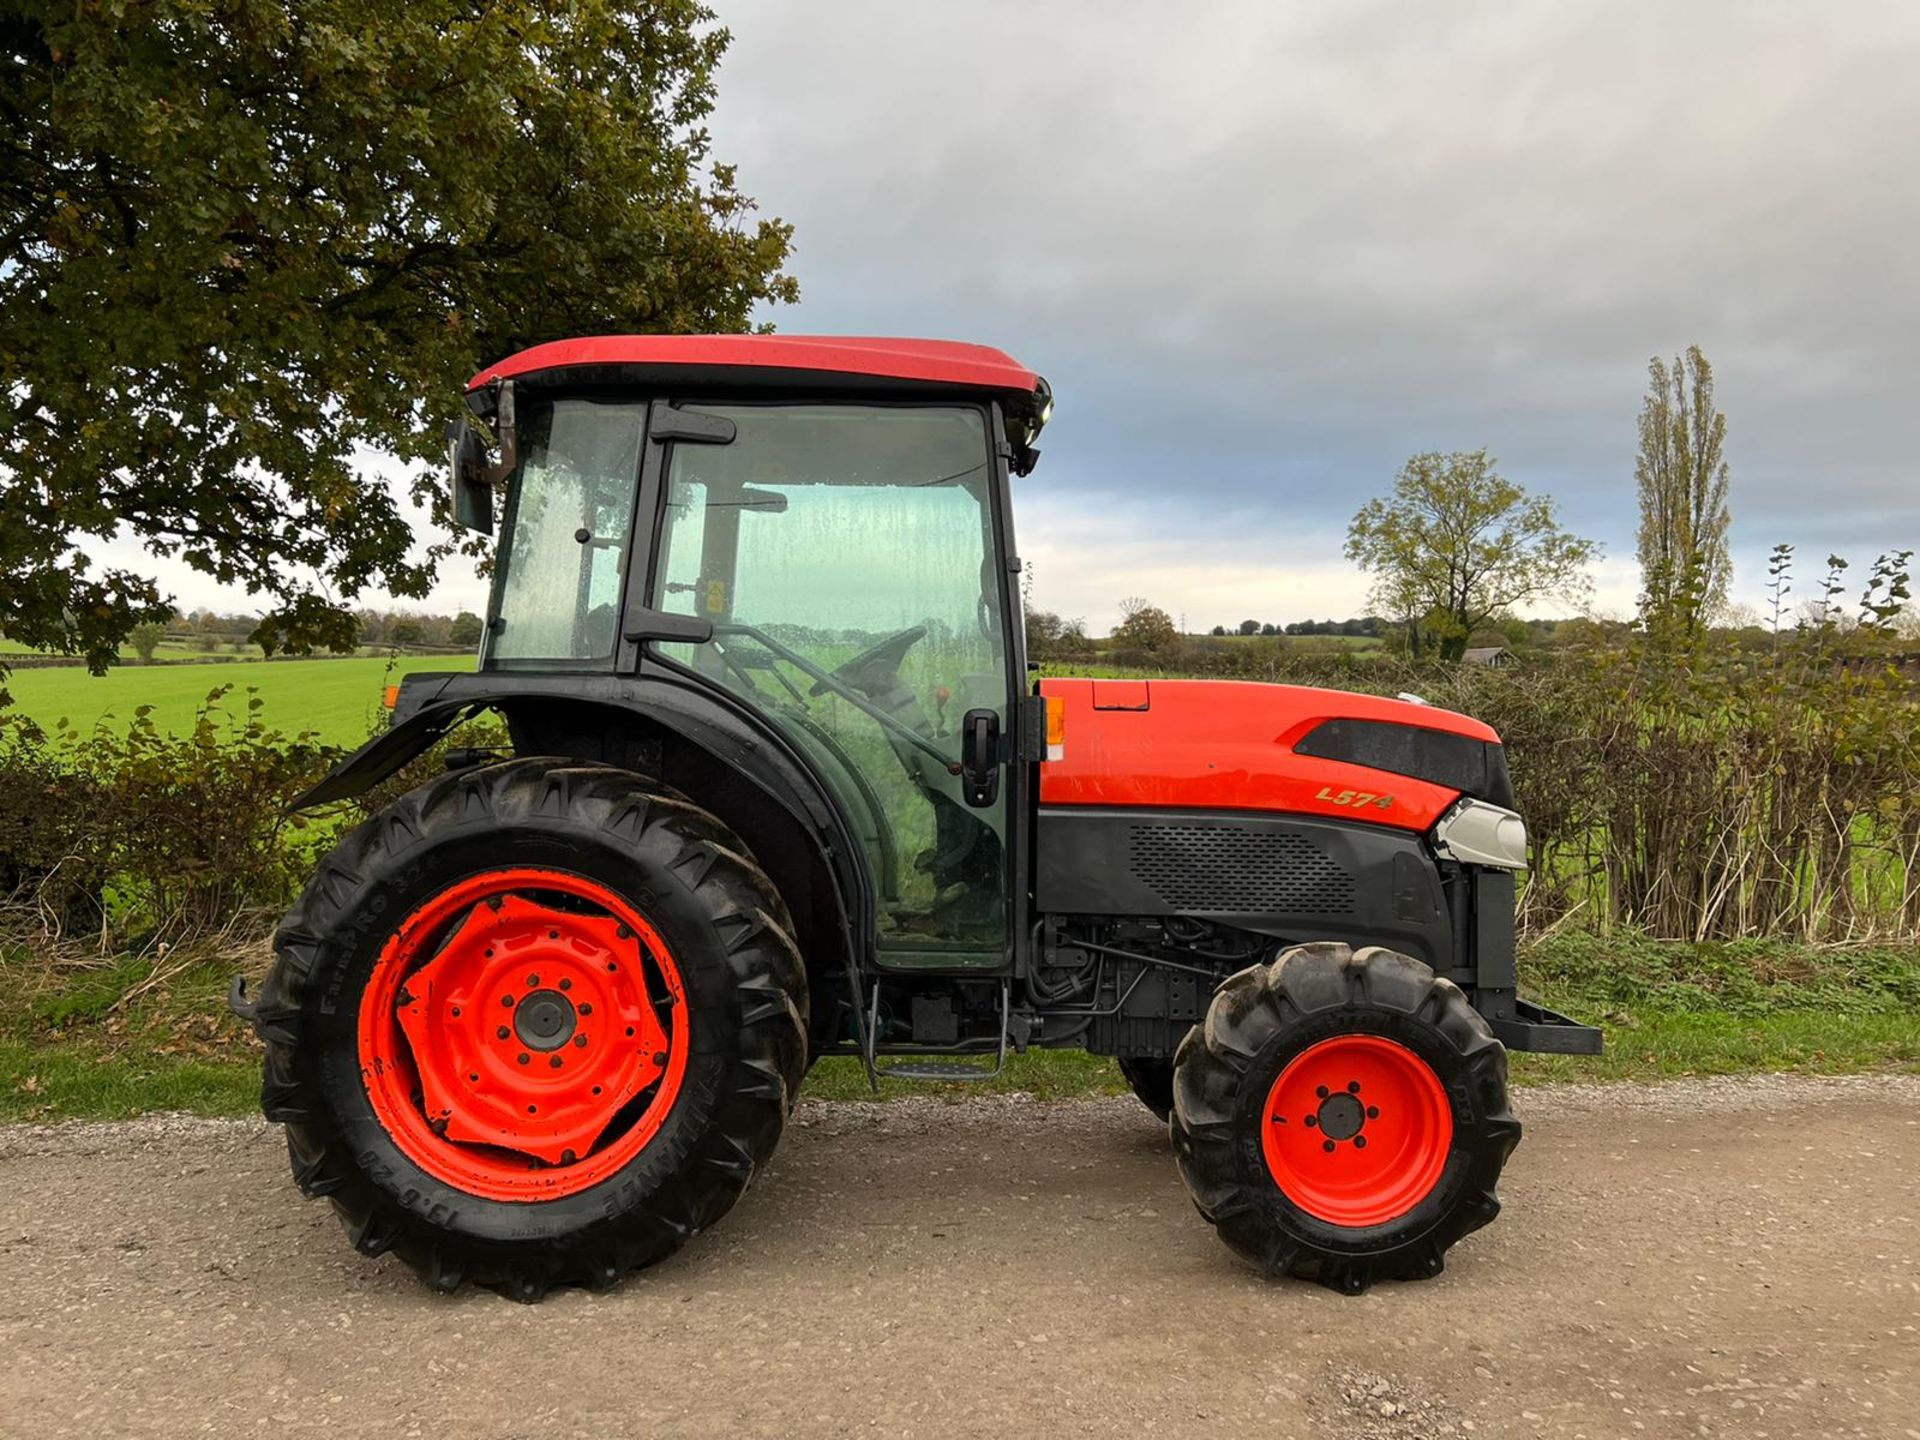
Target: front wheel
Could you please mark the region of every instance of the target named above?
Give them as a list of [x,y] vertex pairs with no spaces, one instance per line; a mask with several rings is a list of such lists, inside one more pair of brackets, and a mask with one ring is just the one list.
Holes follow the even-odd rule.
[[1123,1057],[1118,1058],[1118,1068],[1141,1103],[1163,1123],[1169,1122],[1173,1104],[1173,1062],[1168,1059],[1153,1057]]
[[393,1250],[441,1290],[470,1278],[530,1301],[558,1282],[601,1285],[664,1256],[728,1211],[777,1142],[805,1066],[806,978],[777,892],[714,817],[624,771],[554,759],[525,759],[447,775],[411,792],[349,835],[324,863],[276,936],[277,959],[253,1012],[266,1049],[263,1110],[285,1126],[293,1174],[306,1194],[328,1198],[363,1254]]
[[1413,959],[1384,949],[1313,943],[1231,977],[1217,992],[1203,1023],[1187,1034],[1175,1059],[1172,1133],[1177,1161],[1197,1206],[1233,1250],[1270,1273],[1300,1276],[1349,1293],[1361,1293],[1375,1280],[1425,1278],[1440,1274],[1448,1248],[1498,1214],[1496,1181],[1521,1132],[1507,1105],[1505,1051],[1459,988]]

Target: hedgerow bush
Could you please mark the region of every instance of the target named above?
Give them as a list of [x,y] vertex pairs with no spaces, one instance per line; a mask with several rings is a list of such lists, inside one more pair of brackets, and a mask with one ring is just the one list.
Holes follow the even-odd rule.
[[[1430,702],[1483,718],[1503,735],[1534,861],[1522,891],[1522,926],[1534,935],[1578,931],[1710,942],[1769,936],[1815,942],[1920,939],[1920,680],[1831,636],[1791,637],[1777,652],[1654,653],[1643,643],[1556,652],[1508,669],[1415,667],[1388,659],[1296,654],[1257,641],[1188,652],[1151,674],[1195,673],[1424,696]],[[358,802],[317,817],[288,816],[286,802],[326,772],[340,751],[264,725],[257,696],[216,689],[187,734],[168,735],[140,711],[124,727],[45,733],[0,709],[0,898],[11,897],[13,923],[115,942],[195,933],[282,910],[340,829],[441,767],[440,746]],[[506,747],[496,725],[470,728],[443,743]]]
[[305,734],[286,734],[263,723],[256,694],[237,700],[231,685],[213,690],[188,733],[160,731],[142,706],[122,728],[103,721],[91,731],[74,732],[63,724],[50,733],[16,717],[0,725],[0,895],[10,898],[17,918],[24,907],[44,928],[70,935],[96,932],[115,942],[148,935],[182,935],[220,927],[287,902],[326,839],[324,832],[285,812],[288,799],[323,774],[340,753]]
[[1528,823],[1534,864],[1522,893],[1522,920],[1529,929],[1639,930],[1665,938],[1701,941],[1772,935],[1817,942],[1920,938],[1920,678],[1891,662],[1870,633],[1818,629],[1782,636],[1776,648],[1758,654],[1706,636],[1684,652],[1632,639],[1533,655],[1513,668],[1418,665],[1386,657],[1292,653],[1278,641],[1190,646],[1160,673],[1285,682],[1392,695],[1405,692],[1488,721],[1505,740],[1519,808]]

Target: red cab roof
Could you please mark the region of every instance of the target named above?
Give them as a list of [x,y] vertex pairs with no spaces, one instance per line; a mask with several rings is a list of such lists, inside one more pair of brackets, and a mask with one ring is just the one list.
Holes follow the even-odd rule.
[[875,337],[720,334],[600,336],[557,341],[529,348],[482,370],[469,382],[469,390],[496,380],[567,367],[600,366],[755,368],[809,371],[948,384],[1031,393],[1040,378],[999,349],[961,342]]

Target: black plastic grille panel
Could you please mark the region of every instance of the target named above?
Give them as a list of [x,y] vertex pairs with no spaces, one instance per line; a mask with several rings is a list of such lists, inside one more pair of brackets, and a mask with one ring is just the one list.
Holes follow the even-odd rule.
[[1184,910],[1335,915],[1352,913],[1355,896],[1354,878],[1305,834],[1266,826],[1171,824],[1134,824],[1129,831],[1129,863],[1134,876],[1169,905]]

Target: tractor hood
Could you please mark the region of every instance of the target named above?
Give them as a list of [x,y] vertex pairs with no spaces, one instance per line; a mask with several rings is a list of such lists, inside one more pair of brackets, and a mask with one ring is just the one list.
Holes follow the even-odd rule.
[[1503,747],[1491,727],[1465,716],[1412,702],[1310,687],[1226,681],[1051,679],[1040,682],[1051,709],[1057,708],[1058,757],[1040,766],[1040,801],[1045,806],[1112,806],[1264,811],[1324,816],[1424,832],[1464,795],[1509,808],[1513,802]]

